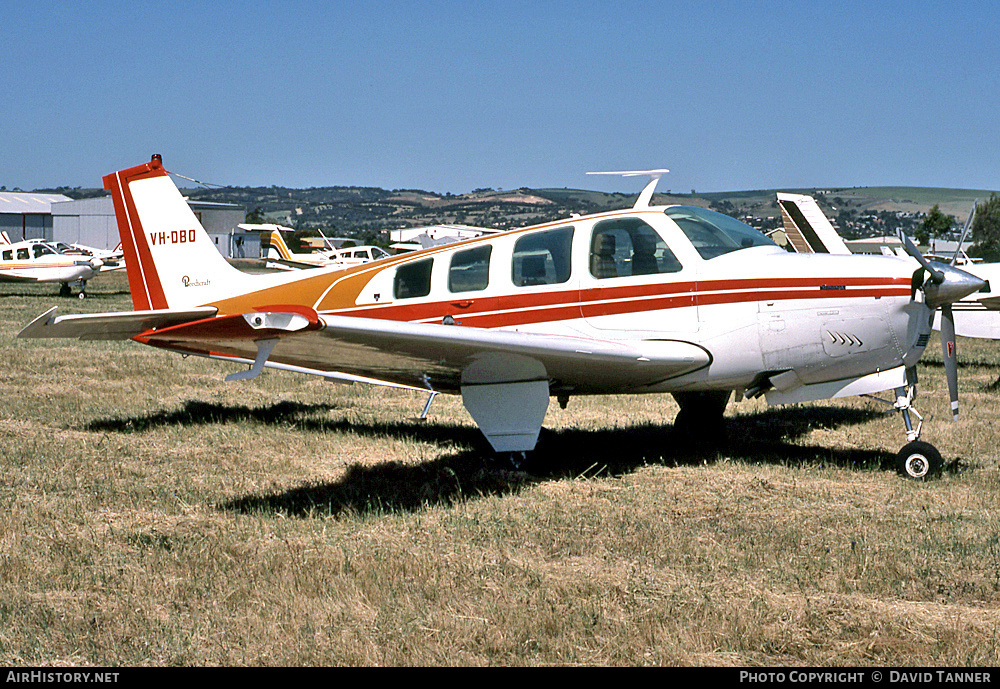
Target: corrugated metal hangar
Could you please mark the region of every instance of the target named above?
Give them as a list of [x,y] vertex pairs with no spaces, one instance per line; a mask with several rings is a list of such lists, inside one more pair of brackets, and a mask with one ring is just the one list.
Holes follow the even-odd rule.
[[51,207],[53,203],[71,201],[69,197],[59,194],[44,194],[29,192],[0,192],[0,230],[5,231],[12,241],[19,241],[23,239],[52,239],[52,222]]
[[[57,194],[39,194],[27,192],[0,192],[0,230],[6,231],[11,240],[38,239],[83,245],[103,249],[114,249],[120,242],[111,196],[76,200]],[[246,212],[242,205],[188,200],[188,204],[223,255],[232,258],[260,258],[260,234],[239,230],[238,225],[245,222]]]

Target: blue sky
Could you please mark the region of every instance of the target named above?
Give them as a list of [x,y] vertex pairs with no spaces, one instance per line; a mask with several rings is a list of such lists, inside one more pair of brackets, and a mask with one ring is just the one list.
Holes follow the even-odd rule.
[[669,168],[660,189],[711,191],[774,188],[897,185],[1000,189],[1000,15],[994,2],[826,2],[545,2],[423,2],[67,2],[2,0],[4,97],[0,100],[0,185],[27,189],[59,185],[97,187],[103,175],[162,154],[167,169],[213,184],[290,186],[363,185],[462,193],[478,187],[566,187],[637,191],[636,181],[584,176],[590,170]]

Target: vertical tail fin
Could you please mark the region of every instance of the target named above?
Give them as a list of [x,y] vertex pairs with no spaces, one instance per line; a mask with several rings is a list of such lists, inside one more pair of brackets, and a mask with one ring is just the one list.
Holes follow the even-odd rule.
[[828,219],[827,219],[812,196],[777,192],[777,198],[781,211],[785,233],[797,253],[817,253],[850,254],[851,252]]
[[134,309],[143,310],[194,307],[244,291],[251,277],[233,268],[218,251],[163,166],[158,155],[148,163],[103,177],[104,187],[112,194],[125,260]]
[[267,235],[266,241],[268,249],[267,259],[275,259],[294,260],[291,252],[284,241],[279,231],[275,230],[271,230]]

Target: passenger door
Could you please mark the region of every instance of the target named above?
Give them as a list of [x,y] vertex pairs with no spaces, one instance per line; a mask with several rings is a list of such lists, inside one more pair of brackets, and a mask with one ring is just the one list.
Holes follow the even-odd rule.
[[656,230],[640,217],[624,217],[600,221],[594,224],[590,234],[587,270],[580,271],[580,303],[581,313],[589,325],[602,330],[692,332],[699,328],[694,297],[694,280]]

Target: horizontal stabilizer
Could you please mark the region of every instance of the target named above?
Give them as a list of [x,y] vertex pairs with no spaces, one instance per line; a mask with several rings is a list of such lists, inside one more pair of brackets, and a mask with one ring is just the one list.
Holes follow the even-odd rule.
[[204,307],[182,310],[173,310],[169,309],[56,316],[54,314],[58,307],[54,307],[34,320],[19,333],[19,338],[70,338],[86,340],[125,340],[152,329],[170,326],[211,317],[217,313],[216,307]]

